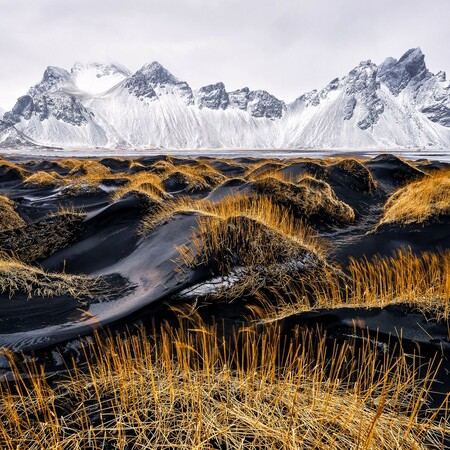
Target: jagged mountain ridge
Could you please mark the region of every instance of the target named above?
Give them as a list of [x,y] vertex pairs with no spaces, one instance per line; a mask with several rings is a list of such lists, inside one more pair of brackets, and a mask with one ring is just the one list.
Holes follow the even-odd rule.
[[49,146],[122,148],[120,147],[215,148],[450,148],[450,86],[443,71],[435,75],[427,69],[423,52],[419,48],[409,50],[398,60],[389,57],[379,66],[370,61],[363,61],[345,76],[331,81],[325,88],[305,93],[288,105],[264,90],[252,90],[247,87],[229,92],[221,81],[193,90],[188,83],[177,78],[157,62],[145,65],[133,74],[121,66],[112,64],[76,64],[70,71],[48,66],[41,81],[20,97],[11,111],[5,113],[0,124],[0,143],[3,135],[8,134],[8,145],[12,145],[14,133],[10,129],[14,127],[20,137],[18,145],[23,145],[23,139]]

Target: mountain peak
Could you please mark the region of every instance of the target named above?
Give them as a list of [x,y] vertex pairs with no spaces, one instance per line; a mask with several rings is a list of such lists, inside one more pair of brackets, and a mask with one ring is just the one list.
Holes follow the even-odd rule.
[[165,84],[176,84],[180,81],[157,61],[153,61],[153,62],[145,65],[137,72],[146,77],[151,84],[155,86]]
[[393,58],[389,58],[383,62],[380,66],[379,76],[381,81],[387,86],[394,95],[397,95],[410,84],[416,84],[424,79],[430,74],[425,63],[425,56],[419,47],[410,49],[402,55],[400,59],[397,61]]
[[420,47],[416,47],[418,48],[412,48],[406,51],[401,57],[399,61],[400,62],[407,60],[424,60],[425,56],[422,51]]
[[187,83],[178,79],[158,62],[156,61],[145,65],[125,81],[125,86],[129,92],[141,99],[146,98],[150,99],[158,97],[162,94],[172,93],[176,92],[179,97],[183,98],[186,104],[192,104],[193,100],[192,90]]
[[56,66],[48,66],[44,72],[43,77],[44,81],[45,80],[52,78],[60,78],[67,79],[71,76],[70,75],[68,71],[62,68],[60,68]]
[[54,66],[48,66],[44,72],[43,76],[40,82],[34,86],[29,90],[29,95],[34,96],[42,94],[42,93],[57,90],[61,86],[71,81],[69,72],[64,69]]
[[148,69],[149,71],[164,70],[166,69],[156,60],[154,61],[146,64],[142,67]]
[[224,83],[220,82],[213,84],[202,87],[196,92],[195,99],[195,103],[200,109],[204,107],[217,110],[220,109],[226,109],[229,104],[229,98],[228,94],[225,89]]

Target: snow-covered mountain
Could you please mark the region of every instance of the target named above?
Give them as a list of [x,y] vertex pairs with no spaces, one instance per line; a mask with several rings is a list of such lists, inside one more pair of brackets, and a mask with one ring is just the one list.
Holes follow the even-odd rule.
[[121,147],[212,148],[378,148],[383,149],[408,148],[450,148],[450,85],[442,71],[434,75],[426,67],[423,53],[418,49],[411,49],[398,60],[388,57],[380,66],[365,60],[343,77],[332,80],[325,88],[303,94],[289,105],[263,90],[252,90],[247,87],[229,92],[222,81],[193,90],[188,83],[177,78],[157,62],[145,65],[134,74],[116,64],[77,64],[69,71],[55,67],[47,67],[41,81],[30,89],[0,121],[0,142],[7,140],[7,145],[13,145],[17,135],[17,145],[23,145],[23,139],[49,146],[123,148]]

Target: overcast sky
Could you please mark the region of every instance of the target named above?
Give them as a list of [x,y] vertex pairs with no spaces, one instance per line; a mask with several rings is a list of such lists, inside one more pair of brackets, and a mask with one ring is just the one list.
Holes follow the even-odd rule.
[[46,66],[53,65],[70,69],[75,61],[88,62],[119,62],[134,71],[146,63],[157,60],[179,78],[186,81],[194,88],[222,80],[230,91],[245,86],[255,89],[265,89],[285,101],[291,101],[306,91],[323,87],[334,77],[344,75],[362,60],[369,59],[379,64],[388,56],[400,57],[407,49],[420,46],[425,54],[430,71],[450,70],[450,0],[0,0],[0,107],[10,109],[19,95],[23,95],[29,87],[39,81]]

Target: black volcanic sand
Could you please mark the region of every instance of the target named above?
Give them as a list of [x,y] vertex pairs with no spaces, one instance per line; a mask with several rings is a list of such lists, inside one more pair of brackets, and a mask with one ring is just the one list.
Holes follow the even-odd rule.
[[[55,173],[63,179],[71,172],[61,161],[24,161],[13,164],[0,162],[0,193],[13,200],[16,210],[26,223],[21,233],[27,236],[25,247],[15,249],[12,237],[18,230],[0,230],[0,251],[11,255],[24,254],[44,238],[40,229],[56,219],[50,215],[64,208],[73,211],[82,211],[84,215],[73,229],[57,231],[68,239],[32,263],[49,271],[100,277],[104,282],[93,298],[76,299],[66,295],[49,298],[29,298],[19,293],[10,298],[7,292],[0,294],[0,347],[6,347],[16,352],[37,353],[48,359],[55,347],[70,348],[69,343],[79,337],[90,335],[95,329],[130,330],[138,323],[156,323],[167,320],[175,326],[178,318],[165,305],[187,301],[176,296],[181,291],[210,279],[212,274],[204,267],[179,273],[179,254],[176,247],[190,242],[197,217],[194,213],[178,214],[144,236],[139,230],[143,217],[158,208],[158,204],[133,191],[117,200],[112,200],[112,192],[126,183],[129,175],[142,171],[159,173],[154,164],[163,161],[176,167],[205,163],[227,178],[220,186],[195,193],[196,198],[206,198],[214,202],[233,194],[255,195],[252,182],[246,175],[253,177],[266,171],[277,172],[294,182],[306,175],[328,182],[339,200],[354,208],[356,218],[353,224],[322,227],[312,223],[325,240],[330,243],[331,259],[345,265],[350,257],[389,255],[395,250],[410,247],[413,252],[446,250],[450,248],[450,217],[441,217],[437,220],[419,225],[375,227],[382,213],[385,202],[395,190],[411,181],[420,179],[432,170],[447,169],[447,164],[430,161],[422,161],[410,164],[392,155],[381,155],[368,161],[324,161],[302,160],[265,161],[253,158],[224,159],[202,158],[141,157],[133,161],[114,157],[97,159],[112,174],[93,189],[80,189],[75,193],[67,190],[62,182],[47,186],[24,182],[25,177],[38,172]],[[297,327],[321,327],[329,338],[345,340],[350,336],[362,338],[366,332],[391,346],[402,336],[402,345],[431,359],[437,351],[446,361],[450,354],[447,325],[425,320],[422,314],[401,306],[366,310],[348,309],[314,311],[292,316],[280,322],[282,332],[288,336]],[[199,309],[206,323],[218,319],[226,334],[246,324],[248,298],[229,304],[219,302]],[[189,187],[168,178],[166,189],[188,196]],[[443,393],[450,384],[448,373],[441,368],[438,380],[444,383],[438,390]]]

